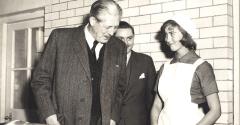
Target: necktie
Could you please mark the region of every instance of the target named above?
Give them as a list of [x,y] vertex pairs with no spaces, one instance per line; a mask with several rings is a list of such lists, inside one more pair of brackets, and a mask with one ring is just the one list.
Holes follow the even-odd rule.
[[94,56],[96,60],[96,56],[95,49],[98,43],[99,42],[95,40],[93,44],[93,48],[92,46],[91,51],[93,55],[93,58]]

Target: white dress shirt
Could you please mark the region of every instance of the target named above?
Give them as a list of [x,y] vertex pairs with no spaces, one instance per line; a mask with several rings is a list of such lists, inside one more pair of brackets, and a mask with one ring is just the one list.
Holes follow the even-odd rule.
[[131,56],[131,52],[132,54],[131,50],[128,54],[127,52],[127,60],[126,65],[127,65]]
[[[90,25],[87,24],[84,29],[85,37],[87,42],[90,49],[93,47],[93,44],[95,40],[91,34],[90,33],[88,27]],[[99,42],[96,47],[95,50],[97,60],[99,58],[99,54],[101,49],[103,45],[103,44]]]

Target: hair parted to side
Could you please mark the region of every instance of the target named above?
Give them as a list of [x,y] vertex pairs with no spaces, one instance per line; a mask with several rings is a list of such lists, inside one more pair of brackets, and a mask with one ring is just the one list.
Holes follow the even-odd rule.
[[182,44],[184,46],[190,50],[194,50],[195,51],[197,47],[197,45],[190,34],[177,23],[176,21],[172,20],[166,20],[168,21],[164,22],[161,28],[160,33],[161,35],[160,39],[161,39],[160,41],[164,42],[162,41],[166,42],[165,39],[166,35],[165,31],[166,27],[170,25],[174,27],[178,27],[180,31],[183,35],[182,41],[181,39],[180,41]]
[[131,29],[133,34],[135,34],[134,29],[129,23],[124,21],[120,21],[118,28],[119,29],[123,29],[130,28]]
[[103,12],[109,12],[107,13],[112,14],[112,10],[115,9],[117,10],[117,14],[120,16],[122,16],[122,9],[119,5],[118,3],[117,3],[113,0],[98,0],[92,4],[90,11],[90,16],[92,16],[98,19],[98,16]]

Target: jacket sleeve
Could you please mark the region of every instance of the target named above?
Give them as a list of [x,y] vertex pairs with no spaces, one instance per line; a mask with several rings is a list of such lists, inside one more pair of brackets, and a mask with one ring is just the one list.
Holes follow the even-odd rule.
[[53,79],[55,64],[56,53],[57,49],[56,44],[56,31],[53,31],[49,37],[42,56],[34,70],[32,77],[31,84],[32,90],[35,97],[35,99],[40,117],[41,122],[45,121],[46,118],[51,115],[56,114],[54,109],[54,105],[52,99],[52,93]]
[[148,65],[147,70],[148,68],[147,75],[147,90],[146,94],[147,100],[148,104],[147,102],[147,107],[149,112],[150,114],[150,112],[154,98],[155,95],[154,88],[155,83],[156,79],[156,72],[154,64],[152,58],[148,58],[150,59],[146,62],[148,62]]
[[120,118],[121,109],[123,97],[124,92],[126,88],[126,77],[127,79],[126,72],[126,65],[127,53],[127,49],[124,43],[124,46],[120,53],[121,53],[119,57],[120,63],[119,62],[120,69],[117,83],[116,94],[115,102],[112,108],[113,108],[112,111],[112,116],[111,116],[114,121],[119,122]]

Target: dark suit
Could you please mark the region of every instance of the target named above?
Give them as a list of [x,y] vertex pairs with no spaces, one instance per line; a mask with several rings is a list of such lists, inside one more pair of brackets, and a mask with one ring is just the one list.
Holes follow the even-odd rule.
[[149,56],[139,53],[132,51],[127,67],[127,87],[124,96],[122,109],[120,125],[149,125],[150,123],[150,110],[153,102],[154,96],[153,89],[155,81],[156,73],[152,58]]
[[[76,28],[71,28],[57,29],[52,32],[49,38],[44,52],[41,59],[34,72],[31,84],[39,111],[41,120],[43,120],[50,115],[57,114],[58,118],[62,125],[90,125],[92,98],[91,73],[90,73],[88,52],[87,48],[87,44],[84,33],[84,26]],[[125,74],[126,70],[126,47],[124,43],[112,36],[105,46],[102,73],[100,88],[100,96],[102,119],[102,125],[109,125],[111,119],[118,120],[122,93],[125,87],[124,85],[126,80]]]

